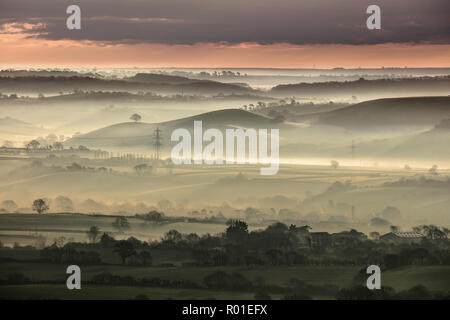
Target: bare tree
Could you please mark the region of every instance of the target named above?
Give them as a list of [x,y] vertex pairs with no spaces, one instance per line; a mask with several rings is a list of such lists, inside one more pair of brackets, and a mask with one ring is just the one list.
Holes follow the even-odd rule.
[[32,209],[35,211],[39,214],[44,213],[49,210],[49,207],[47,203],[44,199],[37,199],[33,202]]

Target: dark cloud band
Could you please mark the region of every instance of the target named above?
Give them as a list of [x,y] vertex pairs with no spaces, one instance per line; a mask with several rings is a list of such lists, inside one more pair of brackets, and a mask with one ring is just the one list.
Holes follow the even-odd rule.
[[[450,10],[450,0],[380,0],[376,1],[360,0],[317,0],[313,1],[289,0],[226,0],[157,0],[151,1],[129,0],[92,0],[72,1],[50,0],[2,0],[0,7],[0,24],[13,23],[28,23],[41,24],[35,28],[23,28],[23,33],[27,33],[34,37],[57,40],[62,39],[87,40],[114,43],[131,43],[152,42],[172,44],[192,44],[200,42],[225,42],[229,43],[254,42],[265,44],[281,42],[295,44],[354,44],[401,43],[450,43],[450,20],[447,15]],[[82,31],[68,31],[65,25],[66,7],[71,4],[78,4],[82,11]],[[382,29],[373,31],[366,28],[366,7],[371,4],[376,4],[381,7],[382,19]]]

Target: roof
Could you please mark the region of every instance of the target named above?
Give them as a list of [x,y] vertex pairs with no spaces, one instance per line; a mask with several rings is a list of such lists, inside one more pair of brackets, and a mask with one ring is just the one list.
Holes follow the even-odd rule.
[[416,232],[393,232],[383,235],[384,238],[384,236],[393,235],[399,238],[421,238],[425,237],[421,234]]
[[394,234],[399,237],[406,238],[418,238],[425,237],[421,234],[416,232],[395,232]]

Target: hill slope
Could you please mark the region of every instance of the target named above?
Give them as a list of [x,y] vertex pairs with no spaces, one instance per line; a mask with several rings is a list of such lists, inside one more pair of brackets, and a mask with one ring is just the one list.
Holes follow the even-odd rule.
[[39,127],[27,122],[8,117],[0,118],[0,133],[10,135],[15,135],[32,136],[44,134],[48,134],[48,130]]
[[444,159],[450,159],[450,118],[442,121],[432,129],[422,133],[415,135],[386,153],[387,156],[396,157],[411,157],[441,161]]
[[193,130],[194,121],[202,121],[203,129],[212,128],[216,128],[222,130],[235,127],[252,128],[273,128],[280,125],[269,118],[238,109],[227,109],[209,112],[185,118],[159,123],[140,123],[128,122],[113,125],[78,136],[68,140],[65,144],[69,146],[85,145],[91,147],[121,147],[144,146],[151,146],[153,133],[156,128],[162,129],[163,140],[168,144],[170,137],[172,131],[178,128],[184,128],[190,131]]
[[440,95],[446,95],[450,94],[450,76],[444,76],[442,77],[430,77],[414,78],[368,80],[362,79],[354,81],[314,83],[305,83],[282,85],[276,86],[270,90],[270,94],[279,97],[293,96],[302,97],[320,97],[333,99],[340,98],[349,98],[356,96],[361,99],[375,99],[379,97],[400,97],[417,96]]
[[358,129],[377,128],[401,126],[433,126],[437,123],[446,118],[450,118],[450,95],[443,97],[417,97],[380,99],[363,102],[354,105],[323,113],[307,116],[311,120],[315,120],[320,123],[352,129]]
[[0,77],[0,91],[6,93],[36,93],[53,94],[62,91],[74,91],[75,89],[85,91],[99,90],[108,91],[126,91],[130,92],[147,91],[162,94],[196,94],[209,95],[226,94],[261,93],[246,86],[203,80],[195,80],[181,77],[156,75],[152,74],[139,74],[134,77],[122,79],[107,79],[89,76],[32,76]]

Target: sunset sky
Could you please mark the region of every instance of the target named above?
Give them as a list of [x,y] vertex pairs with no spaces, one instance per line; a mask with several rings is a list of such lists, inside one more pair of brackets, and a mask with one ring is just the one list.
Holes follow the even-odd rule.
[[[39,67],[121,66],[164,67],[269,67],[277,68],[390,67],[450,67],[450,2],[446,0],[380,0],[376,1],[358,0],[226,0],[127,0],[90,0],[76,1],[54,0],[2,0],[0,4],[0,67],[34,66]],[[75,3],[81,7],[81,30],[67,30],[66,25],[66,7]],[[366,9],[372,3],[381,7],[381,30],[367,30],[366,25]]]

